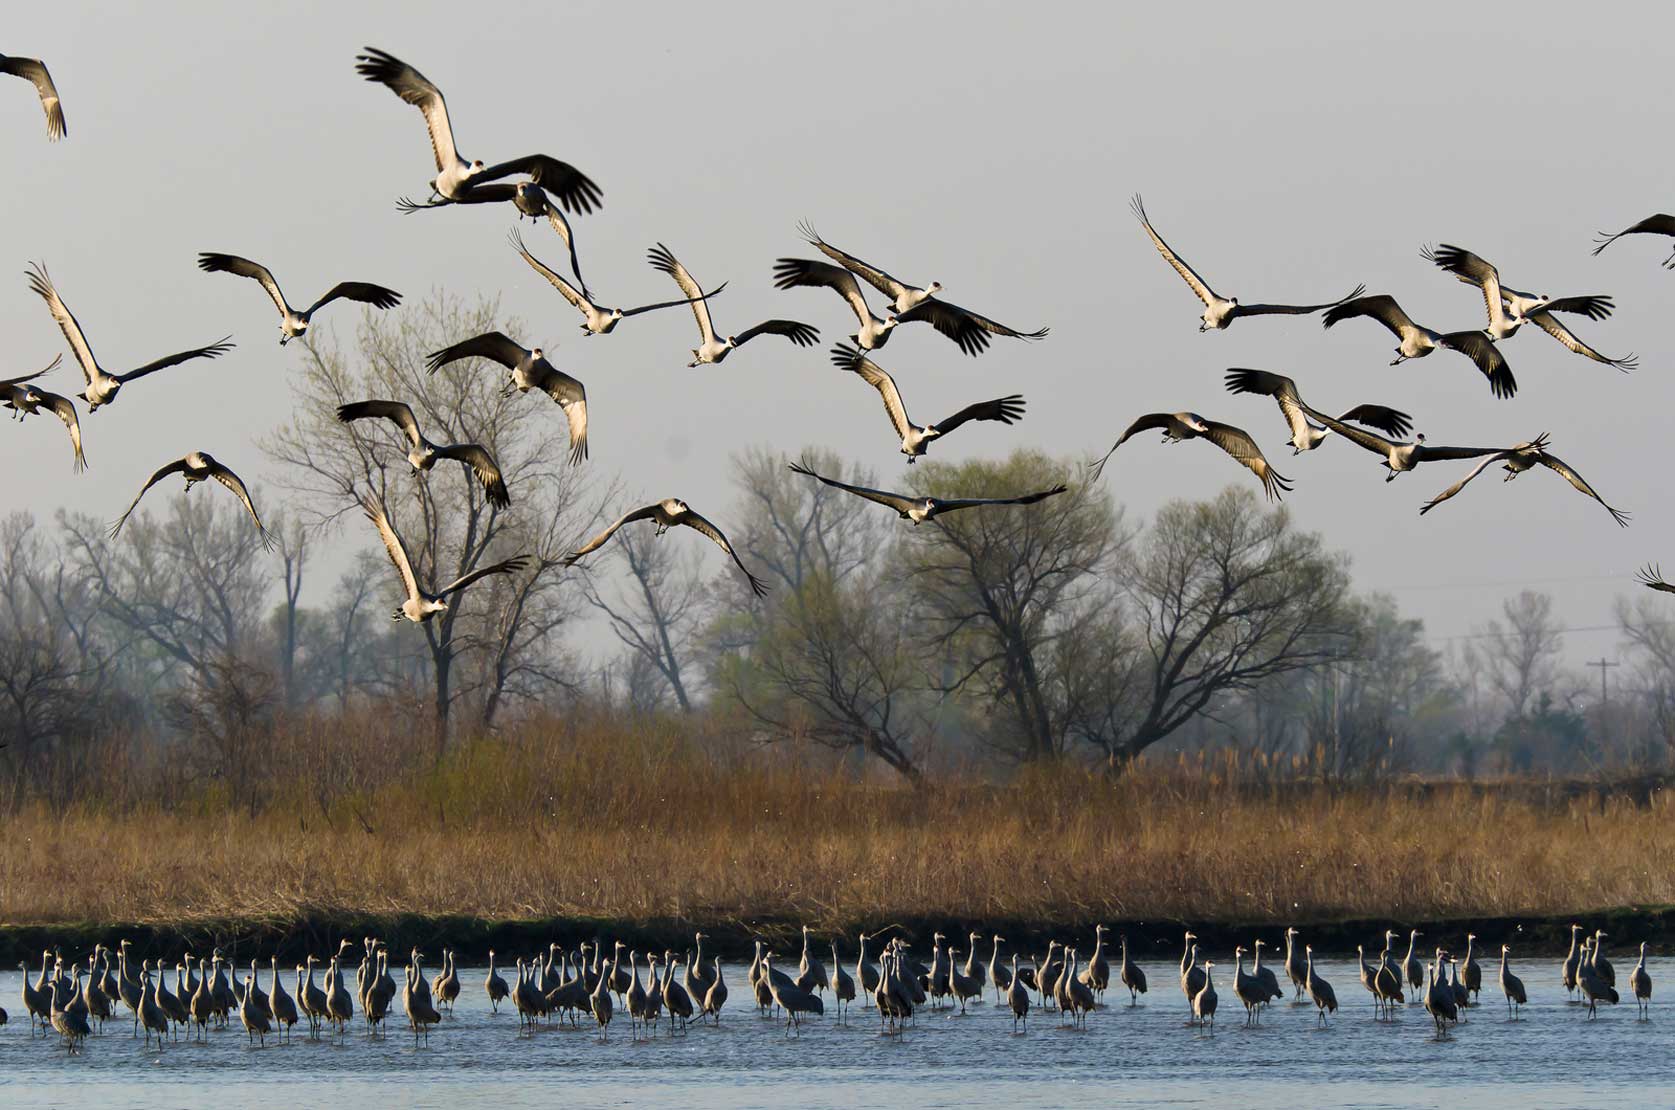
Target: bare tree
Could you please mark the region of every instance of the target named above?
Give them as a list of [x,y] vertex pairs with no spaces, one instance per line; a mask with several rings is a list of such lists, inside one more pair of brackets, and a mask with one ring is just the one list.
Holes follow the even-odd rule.
[[[660,677],[682,712],[693,709],[689,670],[690,650],[704,612],[704,592],[696,551],[659,538],[651,528],[631,528],[620,531],[608,549],[606,567],[620,563],[627,577],[589,572],[581,582],[587,602],[605,616],[613,633],[638,664],[630,664],[629,679],[635,705],[645,701],[644,684],[652,673]],[[603,586],[600,577],[610,579]]]
[[1347,603],[1348,577],[1342,558],[1327,552],[1319,535],[1295,531],[1284,508],[1266,510],[1247,488],[1229,488],[1211,502],[1175,502],[1162,509],[1141,543],[1124,552],[1116,578],[1145,647],[1129,694],[1134,706],[1122,730],[1096,739],[1113,766],[1128,763],[1199,715],[1224,695],[1248,690],[1276,676],[1325,664],[1341,657],[1356,631],[1355,616]]
[[1641,597],[1632,604],[1620,597],[1616,603],[1616,616],[1632,658],[1634,674],[1644,699],[1648,725],[1663,748],[1665,762],[1675,762],[1675,622],[1671,621],[1668,607],[1661,598]]
[[[972,688],[1005,724],[994,732],[999,743],[1018,758],[1032,761],[1062,754],[1071,725],[1063,702],[1055,702],[1053,677],[1045,669],[1059,639],[1085,636],[1085,602],[1104,589],[1103,577],[1124,541],[1117,513],[1102,489],[1077,482],[1072,491],[1041,505],[968,510],[950,514],[904,534],[900,565],[938,645],[951,651],[959,669],[949,689]],[[1020,451],[1002,463],[931,464],[919,467],[910,485],[916,492],[948,498],[998,496],[1049,488],[1073,480],[1075,465]]]
[[[426,354],[466,337],[495,329],[517,335],[519,323],[501,319],[491,300],[469,306],[438,293],[417,306],[363,316],[352,356],[313,335],[303,342],[296,414],[266,444],[270,455],[288,465],[291,481],[319,528],[354,513],[365,492],[379,498],[404,540],[420,581],[438,584],[515,553],[529,554],[532,566],[517,577],[486,579],[421,628],[401,630],[424,643],[428,652],[436,759],[446,750],[453,709],[462,700],[474,704],[479,722],[490,725],[506,701],[541,697],[565,678],[556,634],[577,611],[576,594],[562,585],[561,557],[599,514],[596,505],[584,506],[577,469],[565,465],[569,431],[560,411],[537,391],[522,395],[508,388],[505,368],[480,358],[454,363],[433,374],[424,371]],[[466,465],[443,463],[427,476],[411,471],[400,431],[383,420],[344,425],[335,418],[338,406],[372,397],[407,402],[432,440],[479,443],[494,456],[513,495],[511,510],[497,509]]]
[[[789,472],[784,455],[756,447],[735,459],[735,480],[743,494],[743,503],[735,513],[728,535],[743,558],[775,588],[794,592],[809,576],[819,574],[842,586],[870,563],[888,535],[892,521],[885,511],[846,493]],[[804,455],[816,469],[856,484],[874,485],[873,473],[857,466],[845,468],[841,460],[829,452],[810,450]]]
[[282,561],[283,585],[283,598],[276,616],[276,636],[280,661],[282,698],[287,707],[296,706],[298,694],[296,672],[299,641],[300,599],[307,561],[309,534],[298,520],[281,520],[275,522],[270,531],[277,539],[277,549]]
[[1509,718],[1524,718],[1531,709],[1535,696],[1544,691],[1555,693],[1560,678],[1563,641],[1559,623],[1553,613],[1551,595],[1525,590],[1502,604],[1506,625],[1492,619],[1479,633],[1479,640],[1470,648],[1480,657],[1487,680],[1506,702]]

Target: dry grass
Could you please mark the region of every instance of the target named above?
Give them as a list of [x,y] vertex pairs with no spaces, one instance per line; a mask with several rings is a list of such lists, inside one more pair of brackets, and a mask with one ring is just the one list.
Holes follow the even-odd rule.
[[415,913],[511,919],[566,917],[730,923],[799,919],[826,929],[904,917],[1061,923],[1100,919],[1265,922],[1543,915],[1675,901],[1675,814],[1665,791],[1640,798],[1524,783],[1336,790],[1315,784],[1267,782],[1229,763],[1144,768],[1118,781],[1068,768],[1020,775],[1001,785],[961,775],[916,793],[665,724],[630,730],[616,723],[570,719],[463,746],[440,768],[400,768],[376,787],[339,788],[366,768],[323,785],[293,773],[260,812],[231,811],[215,788],[174,790],[168,813],[158,803],[84,804],[59,814],[29,808],[8,818],[0,871],[0,919],[7,923],[289,921],[312,915]]

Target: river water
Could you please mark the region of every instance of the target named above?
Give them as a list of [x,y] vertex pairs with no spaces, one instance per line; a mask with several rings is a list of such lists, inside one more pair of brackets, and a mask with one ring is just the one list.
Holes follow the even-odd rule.
[[[492,1014],[482,987],[483,969],[464,969],[457,1011],[417,1047],[401,1025],[399,994],[387,1037],[368,1039],[358,1016],[348,1039],[250,1045],[237,1021],[207,1039],[143,1048],[126,1016],[108,1024],[77,1057],[66,1056],[56,1035],[31,1038],[21,1004],[19,971],[0,974],[0,1000],[12,1017],[0,1031],[0,1107],[200,1107],[287,1106],[455,1108],[620,1105],[655,1108],[914,1107],[1092,1107],[1112,1104],[1296,1109],[1315,1106],[1626,1107],[1675,1106],[1675,1021],[1659,1006],[1642,1022],[1626,986],[1632,959],[1625,953],[1615,959],[1625,1003],[1588,1020],[1585,1006],[1568,1003],[1552,958],[1516,965],[1532,996],[1520,1020],[1510,1021],[1494,984],[1495,966],[1484,964],[1484,1004],[1439,1044],[1422,1006],[1398,1007],[1394,1020],[1378,1021],[1351,961],[1318,964],[1344,1006],[1327,1029],[1317,1028],[1314,1007],[1278,1002],[1250,1029],[1232,990],[1230,964],[1216,968],[1222,1020],[1213,1032],[1189,1027],[1175,965],[1148,965],[1152,991],[1134,1008],[1114,990],[1081,1032],[1060,1028],[1053,1012],[1032,1016],[1027,1033],[1013,1035],[1010,1014],[989,1002],[964,1014],[924,1011],[901,1038],[881,1037],[876,1012],[856,1006],[846,1025],[829,1012],[794,1036],[750,1007],[744,967],[724,969],[733,996],[719,1026],[635,1041],[621,1010],[604,1044],[589,1021],[580,1031],[550,1026],[523,1037],[509,1005]],[[1655,988],[1675,987],[1675,959],[1648,960]]]

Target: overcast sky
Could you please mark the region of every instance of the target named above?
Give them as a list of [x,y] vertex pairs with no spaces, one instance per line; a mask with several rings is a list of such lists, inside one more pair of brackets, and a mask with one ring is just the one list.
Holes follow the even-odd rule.
[[[1136,414],[1187,409],[1248,428],[1295,487],[1286,505],[1352,556],[1359,587],[1388,591],[1442,643],[1482,623],[1518,588],[1549,590],[1569,627],[1606,626],[1638,563],[1675,558],[1665,445],[1671,405],[1668,240],[1636,236],[1590,258],[1591,235],[1671,207],[1666,49],[1675,16],[1655,6],[1577,10],[1405,4],[1396,23],[1379,9],[961,2],[888,5],[545,3],[406,3],[21,5],[9,14],[0,51],[45,59],[62,94],[70,138],[52,146],[28,85],[0,81],[0,140],[7,157],[0,312],[9,375],[66,355],[48,388],[81,388],[67,345],[22,276],[26,261],[43,260],[107,366],[123,368],[233,332],[238,350],[139,382],[83,424],[91,470],[77,478],[55,421],[7,426],[0,511],[68,506],[112,518],[157,465],[201,447],[277,494],[256,442],[291,408],[287,379],[301,357],[277,346],[277,318],[255,284],[194,268],[201,249],[245,254],[269,265],[295,301],[306,302],[340,279],[376,280],[419,300],[431,289],[497,292],[552,358],[589,388],[591,467],[651,496],[681,495],[719,520],[733,498],[727,457],[737,444],[823,444],[893,475],[904,465],[872,390],[830,368],[825,349],[854,325],[838,298],[823,290],[774,291],[772,260],[801,253],[798,219],[865,259],[1019,328],[1052,327],[1039,345],[1002,340],[973,360],[924,325],[905,326],[880,355],[921,421],[1004,392],[1026,394],[1029,414],[1018,426],[972,425],[934,455],[1001,457],[1016,446],[1101,453]],[[660,239],[705,283],[732,282],[712,309],[724,334],[777,315],[816,323],[823,342],[808,352],[767,336],[713,368],[686,370],[696,332],[684,309],[633,319],[609,337],[580,338],[577,314],[504,245],[511,209],[483,207],[402,217],[392,203],[435,175],[420,114],[352,71],[364,44],[391,50],[444,89],[462,154],[492,162],[538,150],[574,162],[603,187],[604,211],[573,220],[589,285],[608,303],[633,304],[675,295],[643,256]],[[1157,229],[1219,292],[1249,301],[1329,301],[1362,281],[1440,331],[1482,326],[1481,299],[1419,258],[1422,243],[1452,241],[1490,258],[1511,285],[1555,295],[1611,293],[1618,315],[1575,327],[1605,353],[1641,356],[1633,376],[1581,359],[1530,327],[1503,345],[1522,388],[1514,402],[1495,401],[1471,363],[1447,351],[1390,369],[1392,338],[1370,320],[1322,331],[1318,317],[1245,319],[1223,333],[1198,334],[1199,303],[1150,246],[1127,207],[1140,191]],[[1626,530],[1550,472],[1484,481],[1422,520],[1416,508],[1462,471],[1439,463],[1385,485],[1376,457],[1339,441],[1295,460],[1273,403],[1222,391],[1229,365],[1289,372],[1321,409],[1375,400],[1411,412],[1432,443],[1509,444],[1549,431],[1553,449],[1635,520]],[[1150,433],[1122,448],[1105,479],[1132,515],[1253,478],[1207,443],[1163,448]],[[1571,658],[1616,656],[1614,632],[1570,633]],[[562,251],[547,228],[525,230],[534,252],[557,264]],[[338,304],[321,317],[349,340],[359,306]]]

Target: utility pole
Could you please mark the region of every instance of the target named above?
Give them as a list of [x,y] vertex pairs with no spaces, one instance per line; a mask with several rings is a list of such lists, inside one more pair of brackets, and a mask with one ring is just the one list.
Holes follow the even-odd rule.
[[1599,667],[1601,679],[1601,696],[1602,710],[1608,706],[1607,675],[1607,669],[1621,665],[1616,662],[1607,661],[1603,657],[1599,660],[1586,663],[1587,667]]

